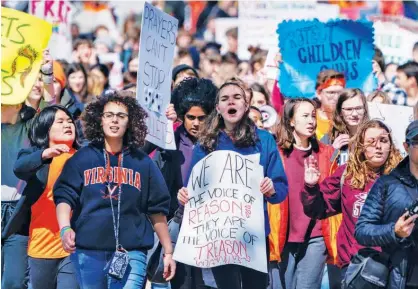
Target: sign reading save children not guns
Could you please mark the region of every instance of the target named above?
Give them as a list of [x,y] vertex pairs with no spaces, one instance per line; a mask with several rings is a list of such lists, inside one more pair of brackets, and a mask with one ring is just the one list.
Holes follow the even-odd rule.
[[1,45],[2,49],[1,62],[1,76],[2,80],[1,89],[1,103],[8,105],[20,104],[26,99],[39,73],[43,55],[43,50],[47,47],[52,31],[52,26],[48,22],[28,14],[15,10],[1,7]]
[[311,98],[315,96],[315,87],[317,74],[323,70],[332,69],[344,73],[347,88],[359,88],[366,92],[373,90],[375,85],[372,70],[372,61],[374,54],[374,29],[372,23],[367,21],[337,20],[324,23],[317,20],[311,21],[286,21],[279,24],[277,32],[279,36],[279,44],[283,61],[280,65],[280,87],[284,95],[288,97],[306,97]]
[[259,252],[266,252],[266,241],[265,243],[263,196],[260,192],[260,184],[263,177],[263,168],[259,164],[259,154],[249,155],[242,155],[232,151],[215,151],[204,158],[193,167],[188,184],[189,201],[185,206],[183,221],[174,254],[174,259],[185,264],[203,268],[209,268],[227,264],[237,264],[267,273],[267,255]]
[[167,108],[170,102],[171,96],[172,67],[178,27],[178,20],[146,2],[145,3],[142,20],[140,42],[140,46],[139,65],[137,83],[137,97],[140,104],[147,112],[148,116],[147,121],[148,133],[146,139],[159,147],[172,150],[176,149],[172,122],[168,120],[165,114]]

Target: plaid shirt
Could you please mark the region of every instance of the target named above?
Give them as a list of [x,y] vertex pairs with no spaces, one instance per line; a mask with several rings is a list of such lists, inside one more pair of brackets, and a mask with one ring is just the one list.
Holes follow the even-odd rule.
[[395,83],[389,82],[385,82],[380,86],[380,90],[388,94],[391,99],[393,104],[407,106],[407,95],[405,91],[394,84]]

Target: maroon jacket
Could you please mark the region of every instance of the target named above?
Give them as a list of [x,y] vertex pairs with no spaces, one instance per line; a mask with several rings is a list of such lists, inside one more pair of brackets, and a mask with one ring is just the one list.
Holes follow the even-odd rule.
[[339,213],[343,213],[342,222],[337,235],[337,242],[338,262],[341,267],[345,266],[349,264],[352,256],[356,254],[358,250],[365,247],[358,244],[354,237],[355,227],[362,208],[365,202],[368,193],[376,180],[370,180],[366,185],[364,189],[356,189],[351,187],[350,183],[350,179],[345,179],[341,189],[341,179],[347,165],[339,166],[335,172],[321,183],[314,186],[305,185],[304,189],[301,194],[305,214],[312,218],[323,219]]

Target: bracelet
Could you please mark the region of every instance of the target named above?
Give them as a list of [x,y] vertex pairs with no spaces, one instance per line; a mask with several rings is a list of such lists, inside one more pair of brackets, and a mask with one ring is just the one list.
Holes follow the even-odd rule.
[[49,76],[53,75],[53,72],[49,73],[46,73],[41,70],[42,71],[40,71],[42,75]]
[[62,238],[65,233],[66,232],[72,230],[70,226],[67,226],[63,227],[60,231],[60,238]]
[[169,253],[164,253],[163,256],[165,257],[167,255],[173,255],[173,252]]
[[44,74],[43,73],[42,78],[43,83],[48,85],[53,83],[53,78],[54,80],[53,74]]

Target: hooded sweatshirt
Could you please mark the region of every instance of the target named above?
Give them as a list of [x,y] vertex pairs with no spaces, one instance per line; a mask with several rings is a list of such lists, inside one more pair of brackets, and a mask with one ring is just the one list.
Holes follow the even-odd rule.
[[[118,198],[120,198],[120,218],[119,243],[127,250],[147,250],[153,247],[153,229],[148,216],[155,214],[168,214],[170,200],[170,196],[166,185],[160,171],[146,154],[139,150],[131,149],[123,149],[123,156],[122,173],[118,173],[118,158],[120,153],[114,155],[109,153],[111,170],[109,178],[109,190],[105,183],[105,168],[104,149],[102,144],[90,144],[78,151],[65,165],[61,174],[54,187],[54,198],[55,204],[66,203],[71,206],[73,213],[71,220],[71,226],[76,234],[76,248],[95,250],[114,251],[116,246],[109,191],[113,191],[112,200],[116,220],[118,209]],[[118,176],[121,176],[121,195],[119,195]]]

